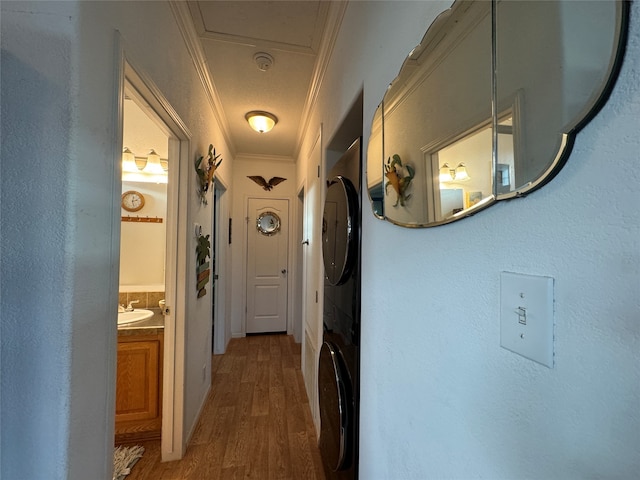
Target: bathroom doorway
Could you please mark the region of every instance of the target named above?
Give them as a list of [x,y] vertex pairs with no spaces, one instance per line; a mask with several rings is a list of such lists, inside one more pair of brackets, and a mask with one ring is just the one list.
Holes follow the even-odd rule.
[[[134,176],[122,181],[121,185],[134,193],[130,201],[129,210],[122,209],[122,217],[131,217],[120,225],[132,223],[138,228],[138,234],[132,235],[134,248],[145,247],[148,243],[141,232],[144,227],[164,225],[164,239],[153,239],[157,250],[162,243],[164,248],[162,255],[156,252],[156,263],[149,269],[154,271],[154,280],[137,280],[136,283],[151,282],[143,285],[129,286],[124,290],[152,288],[146,292],[147,307],[161,312],[164,325],[162,343],[157,372],[159,376],[158,407],[161,412],[161,453],[163,461],[179,460],[183,456],[186,448],[184,430],[184,366],[185,362],[184,333],[185,302],[186,294],[184,282],[178,282],[177,278],[185,278],[187,261],[186,214],[187,199],[185,189],[180,189],[180,179],[187,178],[189,153],[189,134],[184,128],[184,123],[148,76],[133,66],[122,49],[121,83],[118,92],[122,112],[119,119],[123,140],[121,147],[128,147],[134,159],[127,167],[132,175],[143,175],[145,167],[158,161],[160,168],[156,166],[155,179],[143,187],[143,182],[132,184]],[[149,131],[155,131],[157,146],[150,140],[142,138],[138,146],[133,147],[125,143],[136,144],[130,135],[129,114],[130,109],[137,110],[141,120]],[[135,262],[124,252],[120,252],[124,262]],[[165,183],[157,182],[163,174]],[[143,136],[141,132],[133,128],[135,134]],[[125,152],[122,157],[129,156],[129,152]],[[162,298],[166,302],[160,307]],[[155,149],[150,155],[148,149]],[[160,209],[152,212],[152,207]]]
[[167,207],[169,137],[146,112],[146,104],[127,82],[123,106],[123,152],[121,162],[122,177],[118,319],[115,422],[115,444],[160,439],[162,428],[162,370],[164,344],[165,276],[167,260],[167,224],[170,220]]

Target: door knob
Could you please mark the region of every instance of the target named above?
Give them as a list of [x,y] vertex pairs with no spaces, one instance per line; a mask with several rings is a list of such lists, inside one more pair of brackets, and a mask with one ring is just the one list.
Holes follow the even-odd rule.
[[282,269],[281,272],[283,275],[287,273],[287,270],[286,269]]
[[303,245],[309,245],[309,241],[308,239],[303,241],[300,243]]

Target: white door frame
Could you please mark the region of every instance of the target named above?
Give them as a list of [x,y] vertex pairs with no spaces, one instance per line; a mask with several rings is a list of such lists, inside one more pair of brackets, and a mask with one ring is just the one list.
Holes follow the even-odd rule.
[[[214,316],[214,336],[213,343],[214,349],[213,354],[224,354],[231,335],[230,321],[226,321],[226,285],[228,281],[227,274],[229,271],[227,267],[228,258],[227,253],[229,246],[228,240],[229,230],[228,222],[224,220],[228,217],[227,196],[228,188],[220,178],[214,176],[214,197],[216,192],[220,192],[217,203],[214,199],[214,204],[212,209],[214,217],[211,227],[216,229],[217,235],[214,237],[216,242],[214,247],[215,257],[215,271],[213,272],[215,285],[213,289],[215,309]],[[214,275],[218,275],[217,280]]]
[[[187,186],[191,134],[184,123],[152,80],[131,58],[130,50],[117,32],[118,54],[118,63],[116,67],[116,96],[119,107],[115,128],[121,132],[123,128],[123,109],[125,81],[137,91],[141,98],[150,108],[150,114],[155,114],[156,119],[169,138],[169,182],[167,192],[167,217],[176,221],[167,222],[167,250],[165,298],[170,314],[165,317],[164,340],[161,453],[162,461],[178,460],[183,457],[186,447],[184,432],[185,331],[186,291],[185,282],[178,282],[177,278],[186,278],[187,252],[187,223],[188,215],[187,188],[180,188],[182,182]],[[115,178],[113,182],[114,194],[120,195],[122,178]],[[112,243],[119,245],[119,229],[112,231]],[[124,145],[118,145],[121,152]],[[120,169],[113,171],[116,176]]]
[[323,319],[322,315],[324,292],[324,269],[322,257],[322,243],[321,220],[323,216],[324,190],[324,174],[318,176],[320,172],[324,172],[324,163],[322,145],[322,124],[306,158],[306,177],[304,187],[304,231],[309,244],[304,247],[306,251],[303,262],[303,286],[302,351],[301,366],[312,415],[318,436],[320,431],[320,416],[317,391],[317,378],[319,354],[323,339]]
[[243,195],[243,213],[245,220],[243,223],[242,251],[244,252],[242,266],[242,281],[243,291],[242,296],[243,302],[242,309],[242,336],[246,336],[247,328],[247,288],[248,230],[253,224],[247,215],[249,199],[254,199],[267,201],[272,200],[286,200],[288,203],[288,242],[287,255],[288,259],[287,288],[288,295],[287,302],[287,334],[292,336],[293,330],[293,317],[294,305],[292,292],[294,292],[293,283],[295,276],[288,273],[296,270],[295,246],[295,240],[296,230],[293,218],[292,210],[292,206],[295,202],[293,197],[289,196],[268,197],[251,195]]

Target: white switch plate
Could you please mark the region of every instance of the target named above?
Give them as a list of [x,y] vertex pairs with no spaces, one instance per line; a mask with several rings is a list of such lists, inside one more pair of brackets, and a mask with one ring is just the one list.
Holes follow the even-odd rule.
[[553,369],[553,333],[554,329],[553,310],[553,278],[549,277],[528,275],[506,272],[501,272],[501,298],[500,305],[501,327],[501,343],[502,347]]

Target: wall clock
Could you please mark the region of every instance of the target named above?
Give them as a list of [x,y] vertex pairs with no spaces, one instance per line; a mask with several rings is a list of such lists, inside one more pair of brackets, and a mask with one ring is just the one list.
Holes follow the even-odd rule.
[[134,212],[138,211],[143,208],[145,203],[145,199],[143,195],[139,192],[131,190],[123,193],[121,199],[121,204],[122,208],[130,212]]

